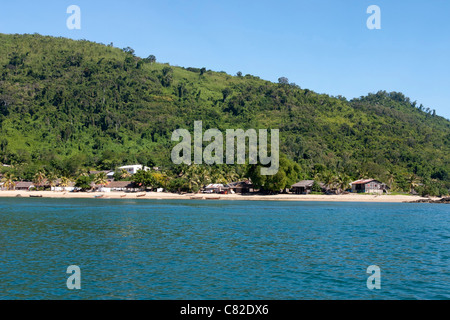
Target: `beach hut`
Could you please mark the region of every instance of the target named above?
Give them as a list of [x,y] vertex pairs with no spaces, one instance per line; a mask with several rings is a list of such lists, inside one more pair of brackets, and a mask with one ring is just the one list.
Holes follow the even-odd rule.
[[107,186],[103,187],[100,188],[99,191],[104,192],[125,191],[135,192],[140,190],[140,187],[133,182],[129,181],[111,181]]
[[203,192],[206,193],[219,193],[227,189],[223,184],[210,184],[205,187]]
[[231,193],[238,193],[242,194],[252,192],[253,190],[253,185],[250,180],[246,180],[244,181],[232,182],[227,184],[226,187],[228,187],[228,191]]
[[[291,191],[296,194],[308,194],[312,192],[312,188],[314,184],[315,180],[303,180],[298,182],[291,186]],[[320,182],[318,183],[320,187],[322,192],[326,192],[326,185]]]
[[35,187],[33,183],[34,182],[24,181],[19,181],[21,182],[17,182],[15,186],[15,190],[26,191],[28,191]]
[[388,186],[385,184],[375,179],[361,179],[355,181],[351,183],[352,188],[352,192],[359,193],[375,193],[382,194],[383,192],[387,192]]

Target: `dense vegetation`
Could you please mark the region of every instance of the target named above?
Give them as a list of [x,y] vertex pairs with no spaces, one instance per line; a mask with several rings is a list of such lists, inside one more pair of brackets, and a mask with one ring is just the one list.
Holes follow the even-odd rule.
[[[144,59],[136,57],[132,48],[119,49],[109,45],[36,35],[0,35],[0,162],[14,167],[8,169],[19,179],[33,180],[37,172],[73,178],[90,169],[115,169],[118,165],[139,163],[145,165],[162,167],[172,184],[186,185],[187,175],[182,174],[187,168],[173,167],[169,154],[174,144],[170,139],[173,129],[186,128],[193,131],[193,121],[202,120],[204,129],[255,128],[280,129],[281,148],[286,169],[277,176],[259,183],[282,189],[293,179],[312,178],[323,180],[345,180],[366,177],[377,178],[399,191],[410,191],[413,187],[427,194],[446,194],[450,185],[449,169],[450,145],[450,122],[399,93],[382,91],[349,101],[342,97],[334,97],[303,89],[282,76],[276,84],[254,76],[238,74],[234,76],[201,68],[184,68],[157,63],[154,55]],[[223,166],[219,169],[226,175],[251,176],[258,181],[254,167],[234,168]],[[217,169],[207,168],[214,175]],[[291,173],[295,163],[295,176]]]

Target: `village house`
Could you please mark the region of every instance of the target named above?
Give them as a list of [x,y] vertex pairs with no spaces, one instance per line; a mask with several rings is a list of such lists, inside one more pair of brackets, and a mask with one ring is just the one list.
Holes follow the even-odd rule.
[[15,183],[15,190],[25,191],[29,191],[35,187],[33,183],[33,182],[24,181],[20,181]]
[[253,185],[250,180],[245,180],[247,181],[241,181],[228,183],[226,186],[228,188],[228,192],[231,193],[241,193],[239,194],[249,193],[253,191]]
[[51,187],[51,191],[60,192],[64,191],[69,192],[71,192],[78,188],[75,187],[75,182],[71,181],[69,182],[67,186],[61,186],[61,179],[59,179],[56,181],[56,185]]
[[226,187],[222,184],[210,184],[205,187],[203,192],[206,193],[219,193],[228,189],[227,187]]
[[375,193],[382,194],[383,192],[387,192],[388,186],[385,184],[377,180],[373,179],[360,179],[362,180],[358,180],[351,183],[352,188],[352,192],[357,193]]
[[133,182],[129,181],[115,181],[111,182],[107,185],[98,189],[101,192],[107,192],[122,191],[135,192],[140,190],[140,187]]
[[[308,194],[312,192],[312,188],[314,184],[314,180],[304,180],[300,181],[291,186],[290,191],[296,194]],[[326,187],[323,183],[319,183],[320,186],[322,191],[326,191]]]

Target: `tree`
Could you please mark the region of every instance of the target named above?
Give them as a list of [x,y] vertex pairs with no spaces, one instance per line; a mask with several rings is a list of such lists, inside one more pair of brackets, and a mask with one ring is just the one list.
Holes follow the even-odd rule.
[[409,193],[411,193],[412,194],[415,188],[418,184],[418,179],[416,175],[415,174],[411,174],[407,176],[407,181],[409,189]]
[[186,178],[188,182],[188,186],[189,190],[195,192],[199,192],[203,186],[204,186],[211,181],[210,178],[210,174],[206,168],[205,166],[193,165],[192,165],[187,168],[183,174]]
[[311,191],[314,192],[320,192],[318,193],[322,192],[322,189],[319,183],[318,183],[315,179],[311,188]]
[[144,59],[144,62],[148,62],[148,63],[152,64],[156,62],[156,57],[153,55],[149,55],[148,57]]
[[278,172],[274,175],[270,176],[261,175],[260,171],[261,167],[261,164],[251,165],[248,166],[247,175],[252,181],[253,185],[258,189],[262,189],[271,193],[277,193],[284,189],[289,188],[298,181],[301,177],[301,169],[299,165],[291,160],[288,159],[285,154],[281,153],[280,155]]
[[92,184],[92,180],[90,176],[86,175],[80,175],[76,181],[75,186],[75,187],[79,188],[83,191],[84,191],[92,189],[91,182]]
[[241,78],[243,76],[241,71],[238,71],[236,75],[237,77]]
[[395,174],[394,170],[390,169],[388,170],[387,170],[386,174],[388,185],[390,190],[393,190],[394,185],[395,181]]
[[71,182],[72,182],[70,178],[64,176],[62,177],[61,178],[60,186],[64,188],[64,189],[69,186]]
[[132,176],[131,175],[127,170],[123,169],[116,169],[113,176],[114,180],[123,180],[127,179]]
[[7,190],[11,190],[15,188],[15,177],[12,173],[8,172],[4,174],[4,176],[1,181],[4,182],[4,188],[5,186]]
[[46,176],[44,172],[42,171],[40,171],[36,173],[34,177],[33,182],[34,183],[36,187],[41,187],[43,186],[45,181],[46,181]]
[[56,185],[56,183],[58,179],[57,175],[53,172],[50,172],[47,176],[47,182],[49,186],[50,184],[50,187],[55,187]]
[[350,177],[344,173],[340,173],[336,178],[336,183],[339,192],[342,192],[348,189],[349,189],[349,185],[351,181]]
[[211,172],[210,179],[212,183],[216,183],[225,184],[228,182],[232,182],[233,180],[230,181],[227,179],[228,177],[225,171],[225,170],[222,169],[224,168],[214,167],[211,170]]
[[230,88],[226,88],[222,90],[222,93],[223,97],[222,102],[225,102],[226,98],[230,95],[231,95],[232,91]]
[[164,87],[168,87],[172,84],[173,78],[173,72],[172,68],[165,66],[162,70],[161,83]]
[[325,187],[329,188],[330,189],[335,189],[337,186],[337,182],[338,178],[330,171],[325,171],[318,174],[317,175],[318,179],[324,183]]
[[133,176],[133,182],[141,187],[148,188],[146,187],[154,188],[157,182],[155,178],[151,172],[149,171],[142,170],[138,170]]
[[100,172],[96,174],[94,179],[94,183],[103,187],[107,184],[108,184],[107,176],[105,172]]
[[[280,168],[279,170],[281,170],[285,173],[286,179],[286,183],[283,189],[285,189],[289,188],[294,184],[300,180],[302,176],[301,169],[301,168],[298,164],[291,160],[287,158],[285,154],[281,153],[283,154],[280,154],[280,158],[279,162]],[[284,191],[287,192],[287,190]]]
[[189,191],[189,184],[186,178],[179,178],[172,179],[168,184],[167,189],[172,192],[177,192],[179,193],[183,191]]
[[264,190],[265,190],[272,194],[273,193],[278,193],[285,189],[287,180],[286,174],[284,170],[279,170],[275,175],[267,176],[266,177],[264,186]]
[[284,77],[280,77],[278,80],[278,83],[282,85],[289,85],[289,81],[288,78]]
[[124,52],[129,54],[134,55],[135,51],[135,50],[130,47],[127,47],[122,49]]

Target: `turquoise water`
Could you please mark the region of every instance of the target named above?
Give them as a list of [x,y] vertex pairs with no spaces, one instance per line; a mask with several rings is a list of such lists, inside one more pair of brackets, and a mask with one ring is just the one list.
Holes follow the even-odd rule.
[[[329,203],[321,202],[216,201],[72,199],[0,199],[0,299],[450,299],[450,207],[446,205],[426,204]],[[81,290],[69,290],[65,284],[69,275],[65,272],[69,265],[78,265],[81,269]],[[381,290],[369,290],[366,285],[367,277],[366,268],[374,264],[381,268]]]

